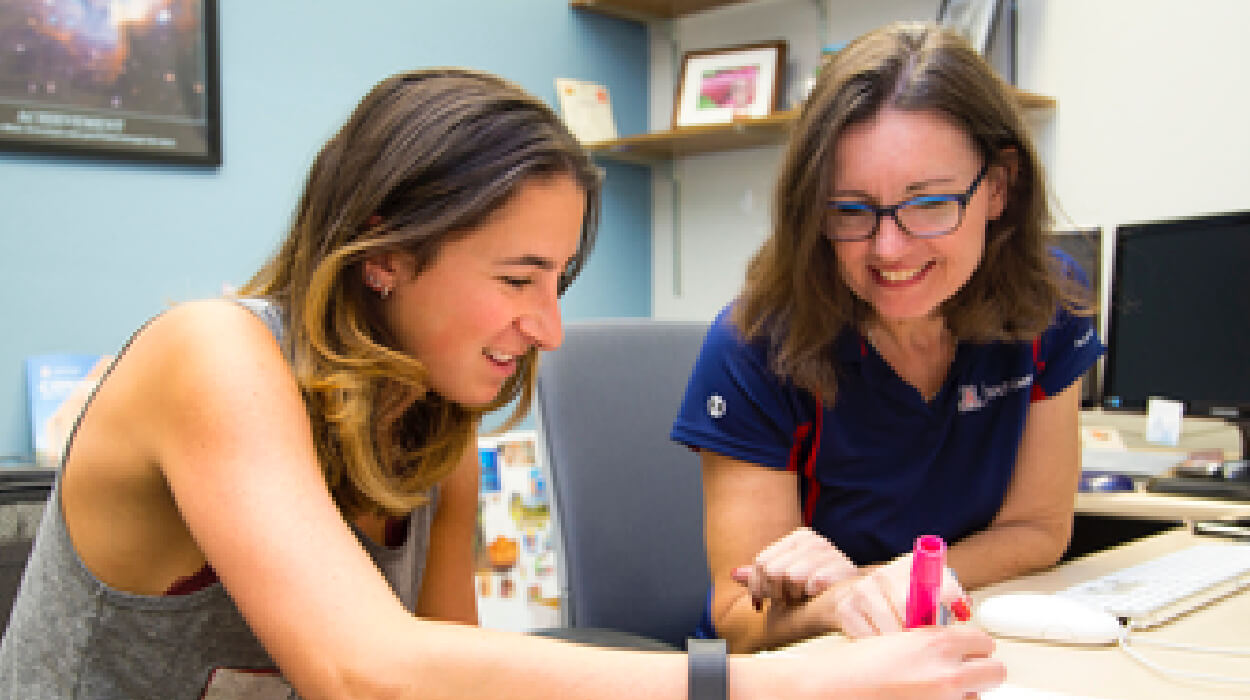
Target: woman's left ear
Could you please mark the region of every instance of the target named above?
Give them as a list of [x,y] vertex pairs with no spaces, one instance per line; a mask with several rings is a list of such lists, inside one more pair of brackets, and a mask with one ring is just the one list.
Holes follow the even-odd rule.
[[991,198],[989,210],[989,219],[994,220],[1000,217],[1004,211],[1019,174],[1019,153],[1015,147],[1006,147],[999,151],[994,164],[987,175],[990,181]]
[[379,252],[366,257],[362,264],[363,280],[364,284],[385,299],[396,285],[397,278],[399,273],[397,255],[392,252]]

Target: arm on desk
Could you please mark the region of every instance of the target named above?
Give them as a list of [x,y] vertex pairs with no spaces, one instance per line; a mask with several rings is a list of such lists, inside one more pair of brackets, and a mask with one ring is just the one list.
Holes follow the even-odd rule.
[[1079,478],[1079,431],[1078,422],[1080,382],[1076,382],[1060,393],[1031,405],[1020,444],[1015,470],[1001,509],[989,527],[950,546],[948,560],[965,587],[977,587],[1050,566],[1058,561],[1068,543],[1072,528],[1073,498]]

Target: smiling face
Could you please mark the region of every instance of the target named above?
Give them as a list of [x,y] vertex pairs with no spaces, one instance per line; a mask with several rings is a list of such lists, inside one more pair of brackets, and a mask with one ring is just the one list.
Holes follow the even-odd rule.
[[[1001,214],[1004,205],[1002,168],[992,167],[968,202],[961,224],[949,234],[932,238],[916,238],[903,231],[891,216],[882,216],[875,236],[867,241],[833,242],[842,278],[855,295],[870,306],[880,320],[898,320],[934,317],[940,304],[953,296],[971,278],[983,254],[987,222]],[[966,133],[941,113],[886,109],[870,120],[846,128],[834,148],[832,200],[891,205],[923,195],[963,194],[974,180],[985,161]]]
[[393,253],[371,257],[365,264],[364,277],[391,291],[382,301],[384,318],[400,349],[421,362],[427,370],[430,389],[448,400],[470,407],[484,406],[497,397],[505,381],[516,372],[519,358],[532,348],[551,351],[563,340],[557,290],[562,272],[577,252],[581,234],[585,193],[569,175],[531,177],[481,225],[442,245],[429,265],[417,274],[411,254]]

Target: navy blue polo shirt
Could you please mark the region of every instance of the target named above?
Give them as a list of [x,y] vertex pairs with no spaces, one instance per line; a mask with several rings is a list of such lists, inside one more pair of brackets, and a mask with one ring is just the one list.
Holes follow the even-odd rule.
[[859,333],[849,329],[838,338],[833,351],[840,369],[838,391],[832,407],[821,407],[807,392],[777,378],[768,368],[766,338],[745,343],[725,308],[708,331],[670,437],[690,447],[798,474],[803,522],[827,537],[858,565],[886,561],[910,549],[917,534],[938,534],[951,543],[986,527],[999,510],[1014,469],[1017,452],[1030,403],[1066,389],[1092,365],[1103,350],[1091,318],[1059,312],[1051,326],[1032,342],[959,343],[945,382],[931,402],[902,380]]

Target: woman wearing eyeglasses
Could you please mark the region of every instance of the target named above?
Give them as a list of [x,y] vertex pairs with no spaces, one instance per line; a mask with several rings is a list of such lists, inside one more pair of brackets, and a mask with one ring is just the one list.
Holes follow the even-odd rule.
[[920,534],[939,534],[950,544],[944,598],[960,618],[968,612],[959,584],[976,587],[1054,564],[1067,546],[1079,468],[1078,427],[1080,377],[1103,351],[1086,306],[1082,272],[1046,249],[1043,232],[1049,221],[1041,169],[1012,92],[960,37],[934,26],[898,23],[864,35],[827,61],[792,135],[775,193],[773,233],[751,261],[741,295],[714,321],[692,375],[672,436],[702,453],[709,566],[714,580],[702,633],[726,638],[735,652],[759,649],[835,630],[858,637],[901,629],[912,544]]

